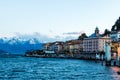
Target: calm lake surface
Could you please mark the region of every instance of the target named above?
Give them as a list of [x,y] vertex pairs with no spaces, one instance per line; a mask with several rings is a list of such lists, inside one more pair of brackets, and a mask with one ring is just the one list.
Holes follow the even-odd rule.
[[120,70],[120,68],[116,67],[107,67],[103,65],[99,62],[90,61],[86,60],[81,60],[65,59],[47,58],[37,58],[19,57],[13,57],[9,58],[0,58],[0,80],[120,80],[120,74],[119,76],[116,72]]

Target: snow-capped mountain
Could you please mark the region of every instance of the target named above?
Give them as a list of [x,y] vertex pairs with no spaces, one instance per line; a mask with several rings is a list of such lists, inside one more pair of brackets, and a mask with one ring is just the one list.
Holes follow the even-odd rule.
[[21,38],[14,37],[10,38],[4,37],[5,38],[0,38],[0,49],[5,51],[9,53],[25,53],[25,51],[30,50],[38,49],[42,49],[42,43],[36,38],[27,39],[23,38],[25,39]]
[[9,53],[23,53],[27,50],[41,49],[43,48],[43,44],[41,43],[49,42],[60,41],[64,41],[73,39],[77,39],[75,38],[77,37],[71,34],[76,34],[75,32],[69,33],[58,34],[52,35],[51,33],[47,35],[36,32],[35,32],[31,34],[32,33],[27,34],[26,32],[26,34],[22,34],[17,32],[18,33],[13,33],[11,36],[5,37],[0,38],[0,49]]

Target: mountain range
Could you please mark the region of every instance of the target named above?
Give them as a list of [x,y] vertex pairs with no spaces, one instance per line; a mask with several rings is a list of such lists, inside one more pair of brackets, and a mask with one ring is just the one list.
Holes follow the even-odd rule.
[[0,38],[0,49],[2,52],[2,53],[6,52],[4,53],[8,52],[6,53],[19,54],[23,54],[28,50],[42,49],[43,45],[42,42],[41,42],[36,38],[26,39],[13,37],[11,38],[3,37],[5,38]]
[[71,32],[72,33],[68,32],[70,33],[64,33],[60,35],[51,35],[51,33],[48,35],[43,34],[36,32],[35,32],[31,34],[22,34],[18,32],[19,33],[14,33],[9,36],[5,37],[3,37],[7,35],[1,35],[0,38],[0,50],[1,50],[8,53],[19,54],[24,54],[27,50],[31,50],[42,49],[43,47],[43,43],[49,42],[60,41],[65,41],[73,39],[75,39],[79,36],[74,36],[79,33]]

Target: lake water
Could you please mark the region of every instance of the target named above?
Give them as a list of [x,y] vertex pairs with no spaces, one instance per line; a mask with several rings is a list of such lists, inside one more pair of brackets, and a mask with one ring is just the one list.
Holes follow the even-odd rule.
[[99,62],[90,61],[86,60],[82,60],[64,59],[46,58],[36,58],[20,57],[16,57],[12,58],[12,57],[10,58],[0,58],[0,80],[120,80],[120,77],[116,72],[120,70],[120,68],[116,67],[107,67],[103,65]]

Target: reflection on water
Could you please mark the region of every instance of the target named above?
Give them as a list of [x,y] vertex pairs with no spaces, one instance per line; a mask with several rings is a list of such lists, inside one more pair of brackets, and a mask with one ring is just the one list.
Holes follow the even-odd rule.
[[112,67],[113,71],[117,72],[120,71],[120,68],[118,67]]
[[0,58],[0,80],[120,80],[120,76],[117,73],[117,71],[120,71],[120,68],[116,67],[107,67],[100,64],[102,63],[97,63],[93,61],[83,60],[78,60],[62,59],[44,58],[32,58],[18,57],[14,58],[16,57],[12,58]]
[[118,67],[112,67],[112,71],[114,72],[113,76],[115,77],[115,80],[120,80],[120,74],[116,73],[119,72],[120,72],[120,68]]

